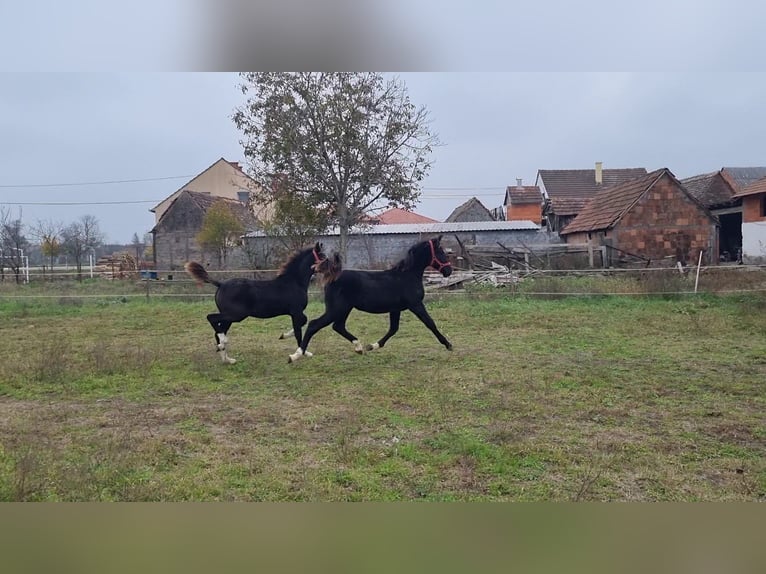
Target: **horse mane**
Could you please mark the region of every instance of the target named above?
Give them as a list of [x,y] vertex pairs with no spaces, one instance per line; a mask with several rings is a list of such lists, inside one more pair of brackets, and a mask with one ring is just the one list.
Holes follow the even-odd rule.
[[415,264],[415,252],[417,248],[421,246],[425,242],[419,242],[409,248],[405,257],[393,266],[392,269],[398,271],[406,271],[412,269]]
[[326,285],[335,281],[343,269],[341,257],[338,253],[334,253],[332,260],[328,257],[318,264],[317,271],[320,275],[320,281],[322,285]]
[[299,259],[311,249],[306,249],[299,251],[295,252],[289,259],[282,264],[278,272],[277,276],[280,277],[291,274],[295,273],[297,270]]

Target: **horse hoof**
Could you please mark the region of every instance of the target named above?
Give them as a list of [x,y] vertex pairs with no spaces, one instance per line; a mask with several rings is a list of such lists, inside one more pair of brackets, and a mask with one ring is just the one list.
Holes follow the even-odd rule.
[[372,344],[368,344],[365,346],[365,350],[368,351],[372,351],[373,349],[373,348]]
[[309,358],[313,357],[313,353],[308,351],[305,351],[304,354],[307,358]]
[[282,334],[279,336],[279,340],[283,340],[285,338],[284,334]]
[[453,350],[453,346],[450,342],[450,344],[446,345],[446,349],[449,351],[452,351]]

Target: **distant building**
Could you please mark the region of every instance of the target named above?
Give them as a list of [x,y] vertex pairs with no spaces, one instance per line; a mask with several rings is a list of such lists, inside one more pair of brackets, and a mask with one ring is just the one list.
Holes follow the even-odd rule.
[[536,183],[544,199],[543,215],[548,229],[552,231],[560,231],[573,219],[593,196],[600,191],[611,186],[621,184],[646,174],[646,168],[635,168],[603,169],[602,162],[596,162],[595,169],[538,170]]
[[405,224],[428,223],[435,223],[438,221],[414,212],[398,208],[392,208],[377,215],[367,217],[366,222],[370,224],[377,225]]
[[523,186],[522,179],[518,178],[516,186],[507,186],[504,203],[504,219],[509,221],[518,220],[528,220],[538,223],[542,222],[543,197],[538,186]]
[[636,257],[655,262],[691,264],[696,262],[701,250],[705,264],[715,264],[718,260],[717,235],[717,219],[691,195],[666,167],[636,179],[601,190],[592,197],[579,213],[560,233],[567,243],[589,244],[595,247],[607,246],[607,264],[612,264],[622,259],[636,261]]
[[757,264],[766,264],[766,176],[744,187],[745,188],[733,197],[742,201],[742,259],[744,263]]
[[475,197],[474,197],[457,207],[447,218],[444,222],[469,222],[494,221],[495,219],[490,211]]

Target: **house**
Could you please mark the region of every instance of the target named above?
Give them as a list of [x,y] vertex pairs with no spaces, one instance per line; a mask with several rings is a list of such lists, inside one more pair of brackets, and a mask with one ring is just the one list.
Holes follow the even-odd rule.
[[[477,222],[452,222],[420,224],[397,224],[364,226],[350,230],[348,238],[348,253],[343,267],[352,268],[381,269],[386,268],[400,260],[405,255],[408,248],[419,241],[443,234],[442,245],[453,258],[461,256],[465,246],[486,245],[496,247],[498,241],[509,248],[553,243],[558,241],[558,236],[542,231],[539,225],[529,221],[481,221]],[[274,251],[269,247],[275,240],[259,229],[246,235],[249,253],[269,254]],[[336,227],[314,239],[323,243],[325,252],[330,253],[339,249],[339,231]],[[260,267],[271,267],[280,262],[260,260],[255,263]]]
[[543,216],[547,227],[550,231],[560,231],[577,215],[584,206],[598,191],[611,186],[621,184],[646,174],[646,170],[642,168],[603,169],[602,162],[596,162],[594,170],[538,170],[536,184],[544,198]]
[[734,261],[738,259],[742,249],[742,234],[743,216],[742,197],[734,197],[743,189],[757,180],[766,176],[766,167],[724,167],[717,171],[698,175],[680,180],[681,182],[693,196],[720,220],[719,241],[721,259],[725,261]]
[[421,223],[436,223],[437,221],[428,217],[406,210],[398,208],[392,208],[383,212],[376,216],[369,216],[366,221],[373,225],[410,224]]
[[[212,196],[226,198],[247,204],[252,194],[257,194],[260,190],[260,185],[245,173],[238,162],[231,162],[221,158],[182,186],[172,194],[149,210],[155,214],[155,225],[159,223],[165,212],[176,198],[184,191],[204,192]],[[270,207],[249,202],[257,219],[265,220],[269,218],[271,211]]]
[[[219,263],[216,256],[201,249],[196,238],[202,227],[205,216],[213,205],[224,204],[236,215],[248,232],[256,226],[257,221],[245,202],[195,191],[181,190],[165,208],[159,221],[151,231],[153,238],[153,247],[155,267],[159,272],[181,270],[187,261],[196,260],[212,268],[219,268]],[[228,266],[239,266],[247,262],[241,249],[235,249],[227,259]]]
[[471,199],[457,207],[447,218],[444,222],[469,222],[494,221],[495,219],[492,214],[476,197],[472,197]]
[[732,197],[742,201],[742,262],[752,264],[766,264],[766,176],[746,186],[739,192]]
[[674,264],[679,260],[682,264],[695,263],[701,250],[704,254],[703,261],[708,264],[718,262],[717,233],[718,221],[706,208],[695,199],[667,168],[662,168],[630,181],[598,191],[560,233],[568,243],[587,243],[595,247],[606,246],[608,264],[637,257],[654,262],[661,260],[670,260]]
[[504,203],[504,219],[508,221],[517,220],[527,220],[535,222],[542,222],[542,214],[543,200],[542,195],[538,186],[523,186],[521,178],[517,178],[517,182],[516,186],[507,186]]

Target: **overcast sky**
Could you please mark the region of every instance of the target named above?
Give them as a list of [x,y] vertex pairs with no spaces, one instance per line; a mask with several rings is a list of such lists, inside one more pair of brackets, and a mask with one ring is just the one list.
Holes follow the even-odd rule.
[[[681,178],[730,166],[766,165],[766,73],[670,72],[660,73],[402,73],[413,101],[428,108],[444,145],[434,152],[434,166],[424,186],[418,212],[443,221],[456,206],[475,195],[489,208],[501,205],[505,188],[521,176],[525,184],[533,184],[538,169],[587,169],[602,160],[604,167],[668,167]],[[242,99],[235,73],[7,73],[0,75],[0,202],[15,213],[20,207],[26,224],[47,218],[69,222],[84,214],[95,214],[110,241],[125,242],[150,230],[155,220],[149,209],[219,158],[244,162],[238,133],[229,116]],[[177,178],[130,183],[49,187],[33,186],[156,178]],[[48,206],[31,204],[49,202],[89,203],[123,201],[146,202],[129,204]]]
[[[104,2],[100,0],[0,0],[0,205],[21,212],[26,224],[48,218],[68,223],[84,214],[95,214],[110,241],[124,242],[151,229],[155,220],[149,209],[219,158],[244,162],[238,133],[229,117],[242,100],[235,69],[454,70],[450,72],[401,73],[414,103],[428,107],[443,145],[433,153],[434,167],[425,182],[418,212],[442,220],[458,205],[475,195],[489,208],[501,205],[505,187],[520,178],[532,185],[538,169],[610,167],[668,167],[681,178],[730,166],[766,165],[766,76],[764,72],[762,23],[766,20],[766,3],[754,0],[644,0],[638,4],[605,0],[516,2],[437,0],[141,0]],[[40,186],[137,179],[154,180],[120,184]],[[92,205],[30,205],[36,203],[101,203],[126,201],[143,203]],[[636,70],[632,72],[589,73],[585,70]],[[197,73],[193,70],[230,70],[218,73]],[[509,72],[479,73],[470,70],[505,70]]]

